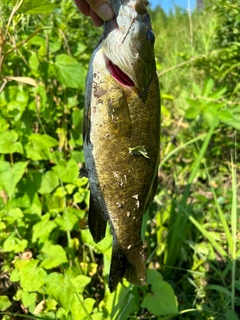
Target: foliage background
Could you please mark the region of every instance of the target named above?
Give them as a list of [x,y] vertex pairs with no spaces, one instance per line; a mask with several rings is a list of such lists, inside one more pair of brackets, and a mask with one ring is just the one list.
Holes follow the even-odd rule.
[[239,81],[240,61],[240,2],[235,0],[206,1],[204,10],[195,12],[191,15],[177,7],[167,16],[160,7],[150,11],[156,38],[155,47],[156,60],[162,96],[162,110],[161,161],[159,169],[159,188],[153,204],[144,217],[142,232],[148,255],[147,287],[135,287],[124,281],[112,295],[107,289],[107,278],[111,253],[111,237],[108,229],[105,240],[96,245],[93,241],[87,227],[87,214],[89,198],[88,180],[78,175],[85,159],[82,150],[82,122],[85,78],[90,56],[102,31],[92,27],[92,23],[77,11],[71,0],[38,1],[34,0],[2,0],[0,9],[0,266],[0,309],[3,319],[105,319],[238,319],[240,315],[239,226],[239,168],[240,92]]

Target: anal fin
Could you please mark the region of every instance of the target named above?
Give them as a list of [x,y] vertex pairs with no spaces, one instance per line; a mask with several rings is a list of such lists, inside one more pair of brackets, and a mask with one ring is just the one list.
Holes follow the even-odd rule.
[[88,222],[90,231],[95,242],[98,242],[102,240],[105,236],[105,234],[107,222],[101,209],[98,205],[98,204],[95,200],[91,194],[90,196],[90,201],[88,217]]

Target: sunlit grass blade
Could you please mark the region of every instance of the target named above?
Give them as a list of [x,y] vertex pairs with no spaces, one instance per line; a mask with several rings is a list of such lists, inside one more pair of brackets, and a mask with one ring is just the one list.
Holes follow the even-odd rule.
[[185,208],[178,204],[178,207],[185,215],[195,226],[201,233],[204,237],[206,237],[214,249],[223,257],[228,258],[228,253],[223,249],[221,245],[218,244],[212,236],[192,215],[189,215],[189,214]]
[[183,149],[184,149],[190,145],[197,142],[197,141],[202,140],[207,136],[207,133],[203,133],[198,136],[192,139],[185,143],[174,149],[165,156],[160,163],[159,168],[160,170],[164,164],[175,154],[176,154]]
[[[218,119],[216,116],[206,136],[197,158],[193,167],[185,188],[184,193],[179,203],[174,200],[176,208],[179,208],[177,216],[172,221],[173,225],[173,229],[168,235],[168,248],[164,257],[164,264],[170,265],[174,265],[176,260],[179,253],[179,248],[180,248],[184,238],[186,224],[188,220],[191,217],[189,213],[186,214],[187,211],[184,209],[186,205],[187,200],[189,196],[191,186],[196,176],[205,153],[207,149],[214,131],[218,123]],[[201,231],[201,225],[199,224]],[[181,214],[184,213],[184,216]]]
[[236,177],[236,169],[234,166],[233,159],[231,159],[232,169],[232,200],[231,217],[231,221],[232,241],[233,243],[231,255],[232,255],[232,273],[231,294],[231,307],[234,312],[235,309],[235,291],[236,271],[236,258],[237,258],[236,254],[237,246],[236,248],[237,234],[237,198]]
[[[228,244],[230,252],[232,252],[233,248],[233,241],[231,233],[227,223],[226,219],[217,199],[216,193],[213,187],[211,185],[211,190],[214,198],[214,202],[218,212],[220,220],[222,224]],[[211,179],[208,169],[204,163],[205,167],[205,168],[208,178],[208,180],[210,183]]]
[[49,318],[34,316],[36,315],[31,315],[21,314],[17,313],[17,314],[9,312],[0,312],[0,316],[1,315],[5,316],[4,315],[12,317],[11,319],[15,319],[15,317],[18,317],[26,319],[30,319],[45,320],[49,320]]

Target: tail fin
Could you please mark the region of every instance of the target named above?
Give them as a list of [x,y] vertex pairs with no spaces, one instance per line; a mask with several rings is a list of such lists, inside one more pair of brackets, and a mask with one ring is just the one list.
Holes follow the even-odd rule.
[[111,293],[116,289],[117,285],[122,279],[124,277],[131,283],[135,285],[144,285],[146,281],[146,269],[144,251],[142,243],[141,243],[133,247],[129,246],[126,248],[120,248],[118,244],[113,244],[113,248],[111,264],[110,270],[109,281],[109,287]]

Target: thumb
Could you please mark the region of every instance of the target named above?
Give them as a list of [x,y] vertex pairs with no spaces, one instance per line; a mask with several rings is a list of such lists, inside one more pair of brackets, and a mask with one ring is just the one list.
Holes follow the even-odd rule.
[[105,21],[109,21],[113,19],[114,15],[114,13],[108,1],[104,0],[86,0],[89,5],[93,10],[101,19]]

